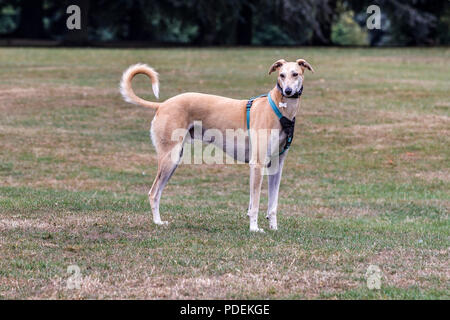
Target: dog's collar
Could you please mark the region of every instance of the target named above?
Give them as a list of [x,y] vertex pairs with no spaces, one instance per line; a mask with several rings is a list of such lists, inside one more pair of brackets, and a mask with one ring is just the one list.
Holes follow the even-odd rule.
[[277,89],[279,90],[283,97],[288,98],[296,98],[294,99],[298,98],[302,95],[303,87],[303,83],[300,89],[294,94],[290,96],[288,96],[284,95],[283,90],[279,84],[278,80],[277,82]]

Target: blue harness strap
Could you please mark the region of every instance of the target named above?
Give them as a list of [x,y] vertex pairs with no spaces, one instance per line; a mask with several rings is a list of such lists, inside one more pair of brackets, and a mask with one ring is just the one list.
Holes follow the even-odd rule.
[[247,120],[247,130],[251,129],[250,128],[250,110],[254,100],[258,98],[267,96],[269,94],[261,94],[263,95],[256,96],[249,99],[246,106]]
[[268,95],[268,101],[272,109],[279,119],[280,119],[284,116],[282,114],[272,99],[270,95],[270,92]]
[[250,110],[252,106],[254,100],[258,98],[268,96],[268,101],[272,109],[277,116],[282,126],[283,130],[287,135],[286,143],[283,149],[279,154],[279,155],[283,154],[286,150],[288,150],[290,146],[293,139],[294,130],[295,122],[295,118],[292,120],[287,119],[289,118],[284,117],[272,99],[270,93],[260,95],[249,99],[246,106],[247,124],[247,128],[249,136],[249,142],[250,140]]

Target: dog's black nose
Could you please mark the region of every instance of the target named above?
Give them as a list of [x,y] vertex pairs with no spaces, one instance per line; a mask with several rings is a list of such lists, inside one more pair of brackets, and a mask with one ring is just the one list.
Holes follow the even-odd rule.
[[292,93],[292,89],[288,87],[288,88],[285,89],[285,94],[290,95]]

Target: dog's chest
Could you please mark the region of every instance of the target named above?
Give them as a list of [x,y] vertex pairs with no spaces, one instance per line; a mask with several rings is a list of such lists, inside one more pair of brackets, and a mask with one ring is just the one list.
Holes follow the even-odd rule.
[[[214,142],[218,147],[222,147],[223,151],[238,161],[248,163],[250,160],[250,156],[251,152],[250,150],[252,142],[247,133],[245,137],[241,137],[241,139],[225,139],[225,143],[221,146]],[[268,145],[265,145],[266,149],[260,151],[269,156],[279,154],[283,149],[287,136],[285,132],[281,130],[279,131],[275,130],[267,133]]]

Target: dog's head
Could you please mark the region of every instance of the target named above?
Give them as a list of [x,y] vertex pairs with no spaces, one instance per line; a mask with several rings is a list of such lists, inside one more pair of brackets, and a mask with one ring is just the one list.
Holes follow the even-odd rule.
[[269,70],[269,74],[270,74],[278,69],[278,78],[277,80],[280,87],[284,96],[288,97],[293,95],[300,90],[303,84],[304,77],[304,73],[305,69],[307,69],[314,73],[314,69],[312,67],[307,61],[303,59],[299,59],[294,62],[286,62],[283,58],[273,63]]

